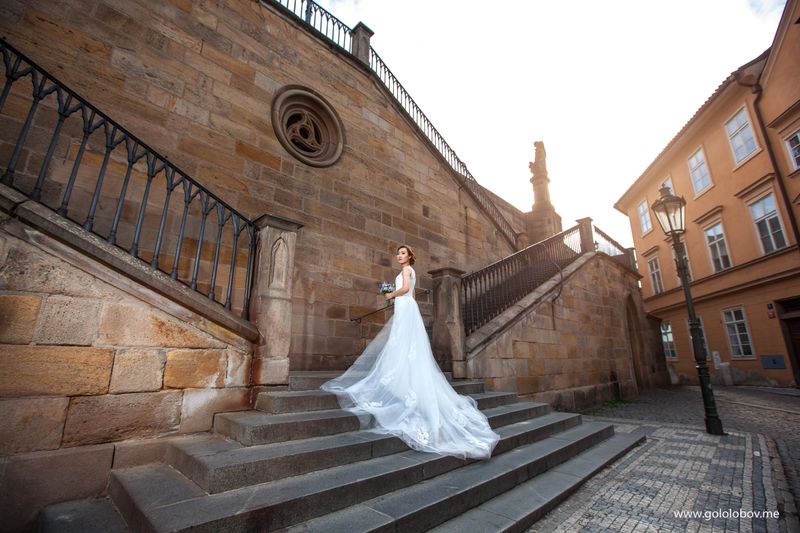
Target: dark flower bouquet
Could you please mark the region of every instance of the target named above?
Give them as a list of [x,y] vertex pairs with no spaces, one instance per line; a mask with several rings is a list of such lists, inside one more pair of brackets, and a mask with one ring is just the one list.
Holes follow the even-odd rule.
[[[395,289],[394,284],[390,282],[382,282],[380,285],[380,293],[384,295],[388,293],[393,292]],[[388,307],[390,304],[390,300],[386,300],[386,306]]]

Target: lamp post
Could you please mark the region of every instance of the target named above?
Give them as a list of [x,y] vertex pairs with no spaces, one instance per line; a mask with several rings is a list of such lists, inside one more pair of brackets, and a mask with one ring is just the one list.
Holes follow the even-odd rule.
[[700,334],[700,324],[695,314],[690,291],[688,273],[683,244],[680,240],[680,236],[685,230],[685,199],[672,194],[669,187],[664,186],[660,189],[661,197],[654,201],[651,207],[664,233],[671,238],[676,258],[676,266],[685,296],[691,340],[699,378],[705,412],[705,421],[707,433],[718,435],[724,435],[722,423],[718,415],[713,393],[710,386],[710,380],[707,362],[707,355]]

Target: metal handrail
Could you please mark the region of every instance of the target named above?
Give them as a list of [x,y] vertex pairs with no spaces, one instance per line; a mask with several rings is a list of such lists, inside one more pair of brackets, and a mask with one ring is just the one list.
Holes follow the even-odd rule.
[[[0,48],[6,81],[0,94],[0,116],[11,97],[15,105],[5,116],[8,124],[20,124],[15,141],[9,126],[0,133],[14,148],[7,160],[0,160],[3,173],[0,182],[13,188],[121,249],[230,310],[241,305],[241,316],[247,320],[255,257],[255,224],[199,183],[189,175],[16,49],[0,37]],[[226,279],[217,287],[222,253],[230,256]],[[77,152],[56,157],[56,150],[79,139]],[[244,276],[237,268],[240,240],[245,240]],[[216,219],[216,230],[211,239],[204,238],[208,218]],[[91,163],[84,165],[87,154],[102,158],[96,174]],[[211,245],[213,258],[209,266],[202,256],[206,242]],[[13,116],[28,99],[29,105],[24,121]],[[50,136],[46,150],[39,148],[43,133]],[[69,135],[70,129],[81,131],[80,137]],[[29,142],[34,123],[36,138]],[[42,156],[23,158],[25,152]]]
[[[469,171],[467,167],[450,146],[374,49],[370,46],[369,55],[369,67],[412,121],[455,172],[466,189],[494,223],[500,232],[515,249],[517,245],[517,233],[503,215],[483,188]],[[304,22],[323,38],[347,52],[352,54],[352,30],[329,12],[311,0],[257,0],[261,2],[271,1]]]
[[626,248],[595,225],[594,228],[594,232],[596,237],[595,241],[597,245],[597,251],[600,251],[610,256],[623,255],[627,253]]
[[579,257],[583,251],[581,243],[580,224],[545,240],[530,246],[480,270],[462,277],[461,292],[462,317],[466,335],[470,334],[503,312]]
[[516,248],[516,232],[468,169],[465,163],[461,160],[399,81],[389,69],[374,49],[370,48],[370,67],[404,110],[459,177],[473,197],[487,213],[512,246]]
[[349,27],[328,11],[323,8],[312,0],[270,0],[289,11],[293,15],[302,20],[309,26],[315,30],[323,37],[348,52],[352,52],[352,31]]

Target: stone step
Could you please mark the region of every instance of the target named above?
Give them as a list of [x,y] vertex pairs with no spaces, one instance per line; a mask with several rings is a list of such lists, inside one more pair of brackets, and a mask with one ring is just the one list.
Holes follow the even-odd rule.
[[[342,374],[342,371],[291,371],[289,374],[289,391],[318,390],[322,384]],[[444,374],[448,381],[452,380],[452,372],[445,372]],[[483,382],[474,382],[479,383],[483,386]]]
[[155,510],[194,499],[203,499],[206,493],[197,485],[169,466],[161,463],[155,463],[142,466],[110,471],[108,493],[112,501],[132,531],[161,531],[157,524],[150,521],[150,514]]
[[[214,430],[218,433],[248,446],[304,439],[355,431],[371,425],[372,419],[371,415],[364,413],[356,414],[339,409],[273,415],[258,411],[246,411],[216,414],[214,418]],[[533,416],[538,416],[550,411],[548,404],[528,402],[516,404],[503,405],[486,410],[487,417],[492,412],[490,423],[496,427],[520,421]]]
[[[333,409],[338,409],[340,406],[335,395],[319,390],[311,390],[309,391],[298,391],[264,392],[260,393],[257,398],[255,409],[271,414],[281,414]],[[479,408],[487,408],[514,402],[517,398],[515,393],[495,392],[462,392],[466,390],[474,390],[473,384],[478,382],[453,382],[454,389],[461,394],[468,394],[477,400]]]
[[[150,531],[229,531],[272,530],[286,527],[372,499],[435,477],[470,463],[454,457],[407,451],[271,482],[249,486],[220,493],[207,495],[196,485],[168,466],[156,464],[113,472],[109,491],[132,529]],[[513,478],[533,470],[541,471],[610,436],[614,427],[607,424],[583,424],[558,435],[546,438],[530,448],[540,451],[530,453],[537,466],[527,463],[514,469]],[[514,450],[497,457],[511,457],[499,464],[516,464],[528,457]],[[501,443],[515,437],[507,435],[501,437]],[[492,465],[494,459],[482,463]]]
[[41,533],[83,533],[92,532],[115,533],[124,533],[130,530],[112,502],[107,498],[97,498],[59,503],[45,507],[39,515],[37,531]]
[[618,434],[548,471],[434,528],[431,532],[440,533],[459,533],[470,531],[523,532],[566,499],[594,474],[627,453],[645,440],[644,435]]
[[[336,532],[348,529],[361,532],[374,531],[425,531],[457,516],[513,488],[520,483],[540,474],[555,465],[563,463],[583,451],[613,435],[613,425],[592,421],[531,445],[523,446],[501,455],[493,457],[490,461],[480,461],[413,485],[378,497],[335,513],[317,518],[287,529],[292,532]],[[466,529],[460,531],[487,531],[479,529]]]
[[333,410],[315,411],[274,415],[255,410],[218,414],[214,416],[214,431],[248,446],[296,440],[355,431],[370,425],[372,418],[369,414],[355,414],[339,409]]
[[[218,437],[206,437],[196,440],[184,440],[169,447],[166,458],[168,463],[192,480],[209,493],[216,493],[255,484],[268,482],[337,466],[370,459],[408,450],[407,446],[398,438],[366,431],[359,431],[337,435],[266,445],[245,447]],[[565,413],[551,413],[496,429],[503,439],[496,452],[501,453],[519,445],[531,443],[579,424],[581,420],[580,415]]]

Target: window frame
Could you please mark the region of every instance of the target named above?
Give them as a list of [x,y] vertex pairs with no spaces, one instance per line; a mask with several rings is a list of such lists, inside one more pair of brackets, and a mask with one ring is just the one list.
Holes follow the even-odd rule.
[[[789,161],[791,167],[793,172],[800,170],[800,128],[792,133],[784,139],[784,145],[786,148]],[[796,158],[793,152],[793,148],[791,145],[791,140],[795,138],[798,144],[796,145],[797,154]]]
[[[660,326],[660,331],[663,350],[666,359],[670,361],[677,361],[678,357],[677,349],[674,338],[674,334],[670,320],[662,320]],[[667,342],[671,343],[671,351],[672,355],[670,355],[670,351]],[[668,333],[670,340],[666,340],[665,337]]]
[[[636,209],[637,215],[637,219],[639,222],[640,229],[642,236],[649,234],[653,229],[652,220],[650,216],[650,208],[646,198],[637,205]],[[643,220],[641,216],[646,215],[648,226],[646,230],[642,225]],[[643,212],[641,209],[643,204],[645,208]]]
[[[724,122],[724,127],[733,159],[735,168],[741,165],[755,155],[759,151],[760,147],[754,130],[752,124],[747,106],[743,106],[732,114],[728,120]],[[740,159],[737,159],[737,154],[732,139],[746,128],[749,129],[753,142],[754,146],[753,150],[749,152]],[[746,120],[745,124],[738,128],[731,134],[728,129],[728,124],[736,118],[740,113],[744,113]]]
[[[734,266],[731,253],[727,245],[726,235],[723,224],[721,220],[717,220],[711,223],[710,223],[703,227],[703,235],[705,244],[708,251],[708,255],[712,269],[713,274],[720,273],[730,269]],[[708,241],[708,237],[706,232],[716,226],[720,226],[722,238],[721,239],[724,243],[727,259],[728,257],[728,266],[717,270],[714,261],[714,257],[711,246]],[[715,243],[719,241],[719,238]]]
[[[742,360],[750,360],[757,359],[755,347],[753,341],[753,337],[750,330],[745,310],[743,305],[738,305],[732,307],[724,308],[720,310],[725,335],[728,345],[731,359]],[[743,323],[747,337],[751,353],[748,355],[735,355],[733,346],[731,343],[731,337],[728,330],[729,323],[726,319],[726,312],[734,312],[738,310],[742,312],[742,321],[734,321],[733,324]],[[740,332],[737,331],[737,339],[741,345]]]
[[[689,173],[690,179],[694,193],[694,196],[697,197],[711,188],[714,184],[703,148],[701,145],[687,158],[686,162]],[[705,170],[705,176],[707,180],[707,184],[702,188],[698,190],[695,179],[694,171],[703,166]],[[702,163],[693,168],[691,163],[692,159],[699,153]]]
[[[648,269],[650,276],[651,287],[653,291],[653,295],[657,295],[664,292],[664,286],[661,274],[660,262],[658,256],[647,259]],[[654,261],[656,265],[655,271],[652,267]]]
[[[756,239],[758,242],[763,255],[767,255],[786,248],[789,246],[785,230],[775,197],[774,191],[770,190],[765,193],[748,202],[746,205],[752,221]],[[773,233],[769,233],[770,240],[774,247],[771,251],[766,251],[764,245],[758,226],[758,222],[762,220],[769,220],[772,218],[777,219],[780,230],[784,243],[782,247],[778,247],[774,245]],[[754,205],[765,200],[765,199],[771,196],[774,209],[773,216],[768,218],[769,213],[756,220],[753,213],[752,209]]]

